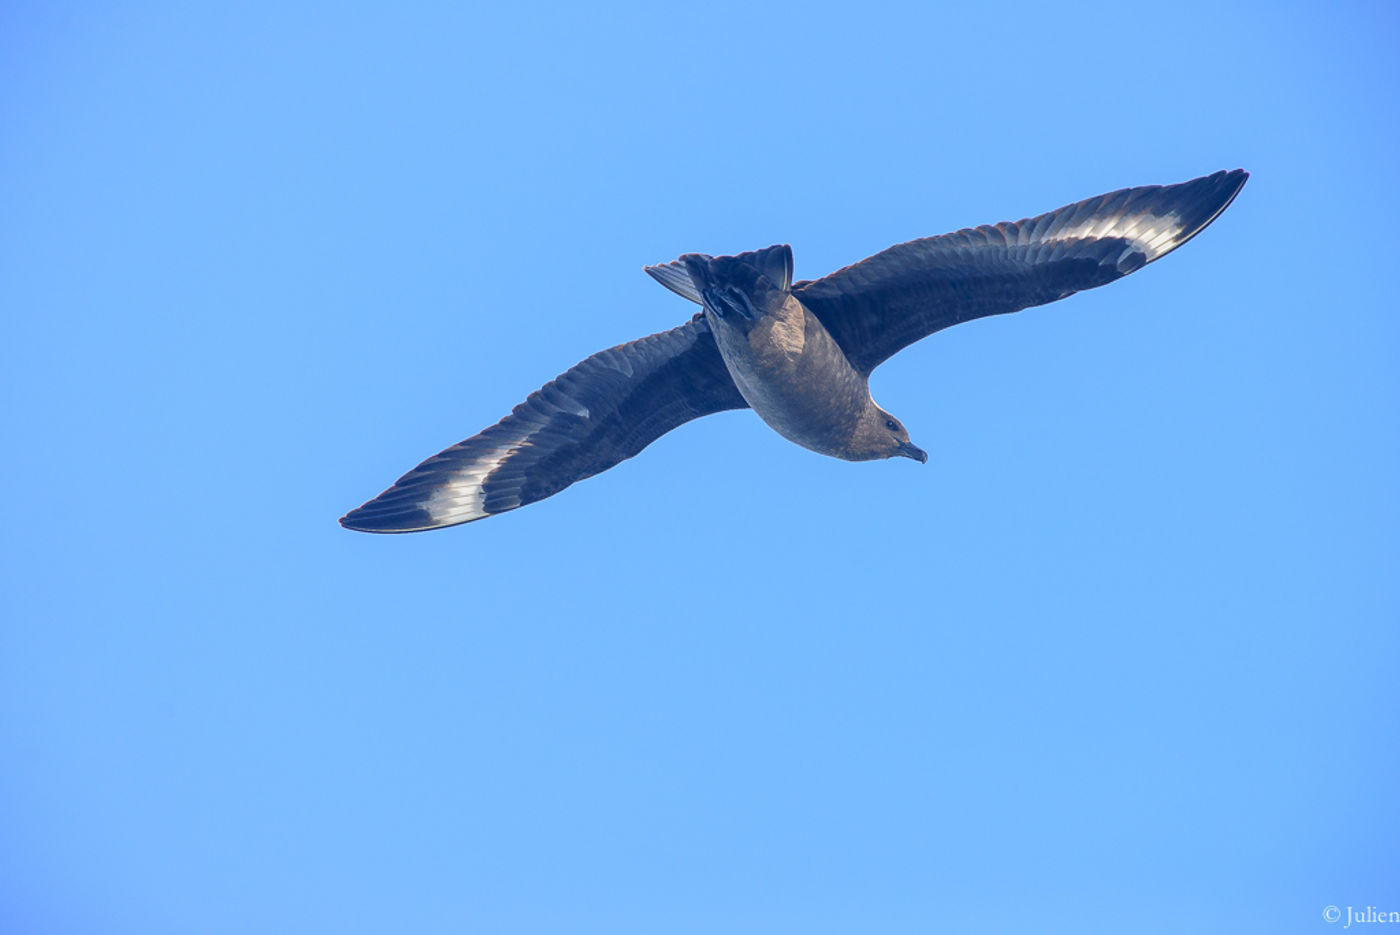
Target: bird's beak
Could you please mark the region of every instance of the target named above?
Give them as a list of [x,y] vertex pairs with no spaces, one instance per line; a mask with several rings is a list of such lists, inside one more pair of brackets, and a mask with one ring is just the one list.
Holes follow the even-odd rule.
[[927,452],[909,442],[902,442],[897,450],[898,455],[910,458],[918,461],[921,463],[927,463],[928,459]]

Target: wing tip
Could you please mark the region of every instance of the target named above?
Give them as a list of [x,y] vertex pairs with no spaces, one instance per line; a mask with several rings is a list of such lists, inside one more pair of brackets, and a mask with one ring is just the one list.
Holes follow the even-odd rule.
[[1179,189],[1196,189],[1190,195],[1188,204],[1183,206],[1182,226],[1177,235],[1171,239],[1168,249],[1150,258],[1149,262],[1173,251],[1191,240],[1217,219],[1233,202],[1249,178],[1249,172],[1241,168],[1222,170],[1182,184]]
[[1212,217],[1216,216],[1230,204],[1242,189],[1250,177],[1250,173],[1241,167],[1230,170],[1221,170],[1206,178],[1226,183],[1219,188],[1221,200],[1219,208]]
[[446,523],[434,521],[428,512],[418,507],[410,509],[374,509],[376,501],[372,500],[364,505],[351,511],[339,518],[338,522],[341,527],[352,531],[377,534],[391,534],[419,532],[456,525],[471,520],[458,520]]

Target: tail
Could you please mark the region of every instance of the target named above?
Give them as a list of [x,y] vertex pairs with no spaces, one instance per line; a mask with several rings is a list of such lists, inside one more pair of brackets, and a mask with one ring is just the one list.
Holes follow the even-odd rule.
[[753,307],[754,299],[765,293],[787,293],[792,288],[793,260],[790,246],[784,244],[731,256],[712,257],[705,254],[687,254],[675,261],[643,268],[649,275],[668,289],[697,304],[710,308],[706,300],[706,289],[716,301],[711,311],[723,318],[735,313],[744,318],[754,317],[751,313],[762,311]]

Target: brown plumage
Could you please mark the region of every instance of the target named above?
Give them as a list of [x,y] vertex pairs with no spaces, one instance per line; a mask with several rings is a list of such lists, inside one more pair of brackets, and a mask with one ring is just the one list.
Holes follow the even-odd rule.
[[1125,276],[1190,240],[1229,205],[1248,177],[1237,169],[1174,185],[1124,189],[1030,218],[903,243],[815,281],[792,282],[792,251],[785,244],[725,258],[693,253],[646,271],[669,289],[703,306],[700,313],[680,327],[597,353],[536,391],[501,422],[421,463],[379,496],[340,519],[347,528],[376,532],[418,531],[468,522],[534,502],[634,455],[667,431],[701,415],[748,406],[781,435],[813,451],[852,461],[903,456],[926,462],[928,455],[912,444],[902,423],[874,403],[867,386],[871,371],[903,347],[952,324],[1044,304]]

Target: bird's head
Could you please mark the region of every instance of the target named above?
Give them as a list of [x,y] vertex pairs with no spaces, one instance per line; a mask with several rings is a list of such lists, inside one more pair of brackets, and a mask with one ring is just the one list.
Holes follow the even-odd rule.
[[909,435],[901,421],[872,402],[865,409],[853,435],[850,450],[850,460],[869,460],[907,457],[926,464],[928,453],[911,443]]

